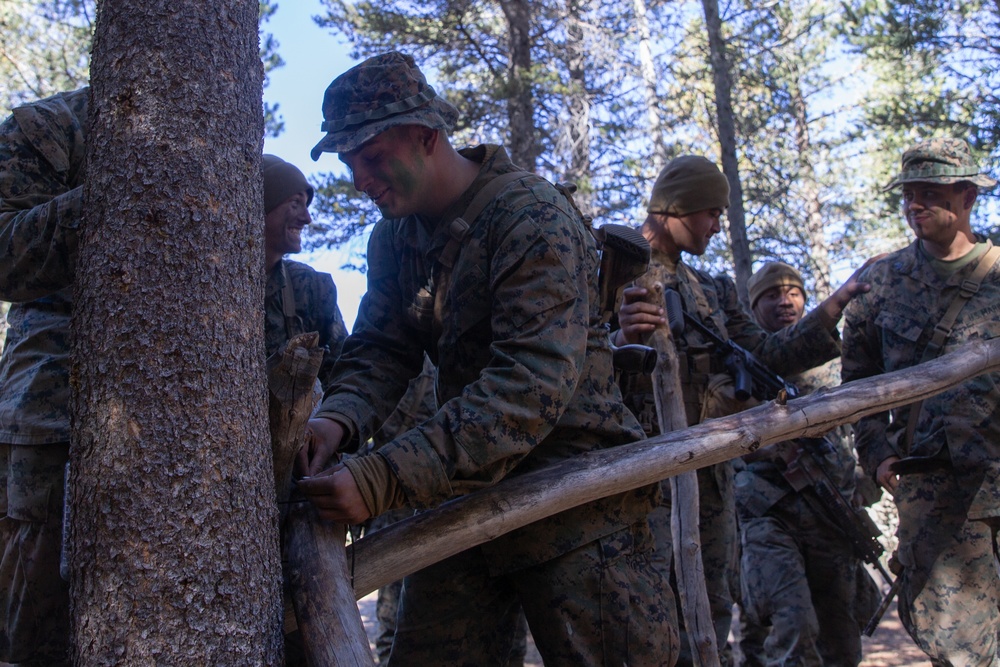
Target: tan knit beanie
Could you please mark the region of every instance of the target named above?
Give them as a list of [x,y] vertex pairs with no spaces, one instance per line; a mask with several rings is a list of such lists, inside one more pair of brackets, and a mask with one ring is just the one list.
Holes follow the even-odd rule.
[[307,192],[307,207],[311,202],[314,194],[314,190],[300,170],[295,166],[274,155],[264,154],[262,159],[263,195],[265,214],[269,213],[288,198],[300,192]]
[[647,209],[651,213],[669,214],[679,216],[710,209],[727,209],[730,201],[730,187],[727,179],[713,162],[701,156],[688,155],[675,158],[662,169],[654,184]]
[[747,282],[747,288],[751,308],[755,307],[757,301],[764,292],[773,287],[779,286],[798,287],[802,292],[804,297],[808,297],[801,275],[794,267],[782,262],[768,262],[752,275]]

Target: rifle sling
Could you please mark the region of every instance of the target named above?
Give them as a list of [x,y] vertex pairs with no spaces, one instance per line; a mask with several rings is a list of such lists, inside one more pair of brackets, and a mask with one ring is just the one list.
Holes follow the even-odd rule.
[[[950,334],[964,305],[977,293],[983,281],[1000,257],[1000,247],[993,245],[991,241],[987,241],[988,247],[971,276],[963,282],[940,321],[935,325],[931,339],[925,348],[920,361],[922,363],[938,356],[943,349],[945,341]],[[911,405],[904,438],[905,453],[908,455],[912,445],[918,420],[924,401],[920,400]]]

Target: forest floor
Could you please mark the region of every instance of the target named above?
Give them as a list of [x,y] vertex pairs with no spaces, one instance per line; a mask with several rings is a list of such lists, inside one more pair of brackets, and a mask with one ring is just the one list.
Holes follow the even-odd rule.
[[[883,618],[872,638],[863,638],[864,645],[862,667],[930,667],[930,662],[912,641],[900,623],[894,603]],[[375,606],[376,594],[372,593],[359,601],[359,606],[368,636],[370,645],[374,648],[374,642],[377,631],[377,623],[375,615]],[[528,653],[525,662],[525,667],[543,667],[543,663],[529,636]]]

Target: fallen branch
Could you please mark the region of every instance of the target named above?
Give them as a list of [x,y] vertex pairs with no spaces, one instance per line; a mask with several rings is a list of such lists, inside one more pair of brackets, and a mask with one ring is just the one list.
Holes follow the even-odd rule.
[[759,447],[794,438],[820,436],[836,426],[934,395],[980,374],[1000,370],[1000,339],[977,341],[937,359],[912,368],[854,382],[806,396],[782,405],[772,402],[744,412],[613,449],[595,451],[522,476],[507,479],[490,488],[448,502],[437,508],[387,527],[351,545],[349,558],[356,563],[354,589],[358,598],[386,584],[443,559],[545,517],[591,501],[755,451]]

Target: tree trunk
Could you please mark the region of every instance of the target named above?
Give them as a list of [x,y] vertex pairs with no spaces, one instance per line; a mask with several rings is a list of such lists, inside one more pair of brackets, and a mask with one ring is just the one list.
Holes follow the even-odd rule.
[[590,452],[531,473],[504,480],[495,485],[384,528],[350,546],[348,558],[356,563],[354,578],[355,595],[359,598],[379,587],[460,552],[545,517],[590,501],[753,452],[760,447],[796,438],[820,436],[840,424],[930,397],[980,374],[1000,371],[1000,339],[976,342],[919,366],[841,385],[780,405],[773,401],[732,416],[714,419],[690,428],[611,449]]
[[532,82],[531,28],[532,22],[531,2],[527,0],[504,0],[500,4],[509,26],[509,47],[510,61],[507,85],[508,90],[509,143],[511,160],[519,166],[530,171],[535,171],[540,150],[536,138],[533,89]]
[[[700,499],[697,472],[693,470],[680,473],[670,478],[671,506],[671,534],[680,607],[692,648],[691,654],[695,667],[719,665],[719,656],[706,586],[700,539]],[[680,377],[680,364],[670,328],[662,326],[653,331],[649,344],[657,351],[658,361],[652,377],[660,434],[682,430],[688,427]],[[655,305],[664,304],[664,285],[648,273],[636,281],[636,285],[647,289],[647,301]]]
[[815,282],[814,297],[817,304],[828,296],[832,290],[830,279],[831,270],[828,247],[825,235],[826,222],[822,214],[822,204],[819,186],[811,158],[812,150],[806,101],[797,74],[790,87],[795,121],[795,135],[799,169],[798,180],[802,189],[802,198],[806,205],[807,218],[804,222],[806,241],[809,251],[809,261],[812,266]]
[[72,519],[70,529],[74,661],[78,664],[276,665],[282,660],[280,565],[274,483],[268,433],[261,309],[263,302],[263,211],[260,181],[262,68],[258,51],[258,2],[227,0],[209,3],[191,0],[103,0],[99,5],[92,64],[92,96],[84,224],[77,274],[74,355],[75,416],[71,458]]
[[649,129],[649,135],[652,142],[652,160],[651,169],[654,179],[666,163],[668,152],[666,144],[667,129],[663,121],[660,109],[660,99],[658,87],[658,77],[650,46],[651,39],[646,0],[633,0],[638,38],[638,53],[641,76],[643,82],[644,100]]
[[719,137],[723,169],[731,189],[727,226],[733,257],[737,290],[741,303],[749,305],[746,283],[752,272],[752,262],[746,229],[742,187],[740,178],[736,142],[735,120],[732,105],[732,84],[730,68],[725,51],[726,45],[722,33],[722,26],[717,0],[702,0],[707,28],[716,98]]
[[578,185],[579,189],[573,199],[585,215],[593,216],[590,147],[591,103],[587,82],[588,27],[587,10],[589,3],[578,0],[567,0],[565,22],[567,37],[564,55],[566,69],[569,77],[569,85],[564,98],[568,117],[565,130],[562,134],[566,143],[559,152],[569,157],[569,163],[565,179]]

